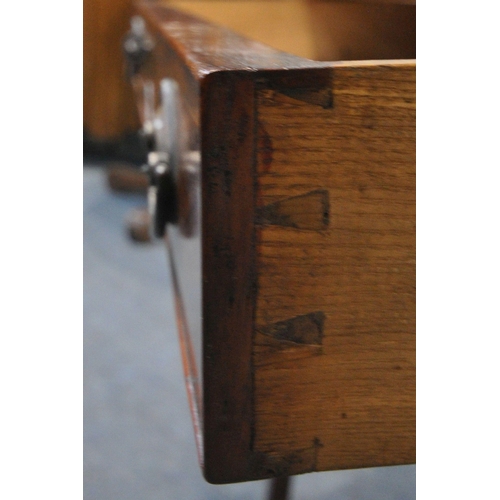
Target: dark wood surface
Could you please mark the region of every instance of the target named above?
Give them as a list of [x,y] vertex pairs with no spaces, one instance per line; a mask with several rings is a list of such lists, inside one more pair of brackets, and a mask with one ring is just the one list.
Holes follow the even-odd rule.
[[[203,339],[201,395],[194,393],[195,425],[203,432],[199,444],[206,479],[214,483],[235,482],[311,471],[414,462],[414,194],[414,62],[320,63],[282,53],[186,15],[146,1],[136,5],[158,43],[142,74],[157,81],[168,75],[178,80],[193,131],[190,147],[201,150],[201,231],[199,237],[200,276],[181,254],[187,240],[175,230],[168,233],[174,247],[171,256],[178,283],[181,330],[193,339]],[[189,285],[197,282],[202,292],[200,308],[189,308]],[[195,356],[190,351],[185,357],[188,381],[192,381]],[[200,332],[192,331],[192,324],[199,324]]]
[[[415,57],[415,9],[413,0],[372,0],[363,2],[298,0],[290,2],[222,0],[161,0],[160,4],[177,7],[227,27],[254,40],[258,40],[276,48],[304,57],[323,60]],[[129,21],[132,10],[132,0],[84,0],[84,128],[91,139],[101,144],[113,143],[121,139],[128,133],[135,131],[139,125],[130,85],[125,76],[125,67],[122,55],[122,41],[129,27]]]
[[136,9],[146,20],[150,21],[150,25],[163,35],[164,40],[168,40],[169,46],[173,48],[194,77],[200,80],[210,73],[224,71],[254,71],[264,69],[272,69],[318,67],[325,66],[321,63],[301,58],[285,52],[278,51],[266,45],[246,38],[223,27],[208,23],[198,18],[178,10],[172,9],[158,3],[143,1],[136,3]]
[[211,299],[203,301],[203,340],[205,474],[210,481],[217,482],[236,481],[247,476],[251,449],[253,421],[252,341],[256,294],[255,241],[253,218],[255,200],[253,191],[254,173],[252,168],[254,153],[254,121],[253,82],[250,75],[236,72],[213,73],[205,82],[201,100],[211,105],[202,108],[203,164],[202,188],[203,192],[203,297]]

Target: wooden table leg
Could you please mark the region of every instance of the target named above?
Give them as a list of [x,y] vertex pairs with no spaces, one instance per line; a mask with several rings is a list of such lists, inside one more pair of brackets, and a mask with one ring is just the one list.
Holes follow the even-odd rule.
[[113,191],[123,192],[146,193],[148,188],[149,181],[147,175],[138,168],[130,165],[117,163],[110,163],[107,170],[108,184]]
[[288,496],[288,491],[290,483],[290,479],[289,476],[284,476],[282,477],[277,477],[273,479],[271,484],[269,500],[287,500]]

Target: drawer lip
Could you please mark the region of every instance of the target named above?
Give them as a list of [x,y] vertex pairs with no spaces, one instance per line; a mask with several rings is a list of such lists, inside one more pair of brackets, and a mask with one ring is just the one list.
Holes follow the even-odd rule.
[[169,46],[174,50],[185,66],[189,68],[194,79],[200,81],[209,73],[224,71],[245,71],[252,72],[263,70],[330,68],[338,66],[395,65],[415,64],[417,59],[377,59],[328,61],[308,59],[275,49],[260,42],[251,40],[228,29],[211,23],[166,5],[145,0],[136,0],[134,4],[135,11],[142,16],[161,38],[168,41]]

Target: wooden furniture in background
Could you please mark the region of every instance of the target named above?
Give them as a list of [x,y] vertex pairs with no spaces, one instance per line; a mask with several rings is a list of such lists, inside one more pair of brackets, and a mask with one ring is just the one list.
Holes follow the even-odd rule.
[[[228,28],[249,38],[302,57],[318,60],[365,59],[386,57],[383,50],[392,57],[414,57],[415,17],[414,0],[378,0],[351,2],[304,0],[161,0],[162,4],[181,9]],[[132,7],[132,0],[84,0],[84,127],[89,136],[98,140],[114,140],[140,127],[130,85],[124,76],[122,49],[122,40],[128,28]]]
[[333,61],[338,60],[415,58],[415,2],[411,0],[344,0],[340,1],[330,0],[160,0],[163,5],[180,9],[222,26],[226,27],[237,33],[275,48],[298,56],[315,60]]
[[83,75],[83,109],[84,129],[88,135],[94,139],[102,141],[116,140],[126,133],[137,130],[140,125],[130,84],[127,80],[124,71],[124,64],[122,46],[122,39],[129,28],[132,9],[131,0],[84,0],[83,6],[84,20],[83,58],[84,62]]
[[179,84],[189,158],[199,157],[200,163],[180,163],[175,175],[178,184],[179,224],[168,225],[166,238],[173,271],[181,345],[200,458],[206,479],[217,484],[327,470],[413,463],[415,459],[415,76],[414,43],[382,45],[380,57],[409,58],[365,61],[318,62],[283,53],[159,4],[138,1],[135,12],[143,18],[156,46],[134,81],[136,88],[153,81],[157,89],[164,78],[174,79]]

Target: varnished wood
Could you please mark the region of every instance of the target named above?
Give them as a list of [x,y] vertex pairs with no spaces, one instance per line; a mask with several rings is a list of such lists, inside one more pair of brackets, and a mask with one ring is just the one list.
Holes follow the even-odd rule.
[[[276,51],[226,30],[209,25],[188,15],[146,2],[136,4],[136,12],[143,16],[155,41],[155,51],[141,71],[141,76],[158,82],[165,77],[175,78],[181,89],[193,127],[198,127],[201,145],[195,132],[191,147],[201,147],[202,161],[202,257],[203,274],[200,279],[204,297],[202,315],[202,332],[189,332],[195,337],[203,336],[203,384],[192,384],[197,377],[193,369],[193,350],[183,334],[180,342],[187,349],[183,357],[195,427],[203,429],[203,443],[199,445],[205,477],[213,483],[232,482],[273,476],[272,471],[267,471],[259,457],[255,457],[250,446],[253,429],[252,354],[253,323],[256,287],[256,273],[251,264],[255,256],[254,204],[255,192],[248,187],[253,185],[255,157],[254,115],[255,111],[255,69],[308,68],[313,70],[321,64]],[[183,244],[174,231],[169,231],[171,256],[175,270],[177,296],[188,300],[194,267],[180,264],[182,251],[175,252],[175,243]],[[178,301],[180,331],[189,331],[197,313]],[[296,81],[305,78],[310,80],[315,91],[322,80],[318,72],[308,72],[286,75],[285,80]],[[203,394],[199,395],[196,388],[203,386]]]
[[[193,394],[196,427],[203,430],[200,446],[205,476],[210,482],[223,483],[325,470],[406,463],[415,461],[415,150],[415,61],[323,62],[311,61],[277,51],[173,10],[145,2],[136,5],[156,40],[156,52],[143,69],[143,76],[158,80],[166,75],[178,80],[193,131],[192,147],[201,149],[201,230],[188,237],[176,228],[169,229],[183,345],[188,345],[185,366],[196,362],[187,335],[203,336],[202,382]],[[186,306],[195,267],[187,262],[182,247],[199,237],[201,266],[199,285],[202,292],[200,311],[191,311]],[[189,313],[201,316],[200,331],[193,333]],[[198,376],[188,367],[188,381]]]
[[253,409],[252,404],[252,348],[251,343],[255,302],[255,247],[253,221],[247,215],[253,213],[254,192],[247,187],[253,185],[253,170],[247,167],[252,164],[254,119],[253,82],[251,77],[234,72],[213,73],[206,82],[201,100],[211,104],[202,108],[202,133],[206,147],[202,149],[203,231],[203,296],[214,300],[203,300],[203,344],[205,474],[213,482],[235,481],[248,474],[248,466],[252,436]]
[[[373,50],[377,51],[378,57],[415,57],[415,17],[414,0],[367,0],[363,2],[298,0],[160,0],[163,4],[176,7],[231,29],[243,35],[278,49],[306,58],[328,60],[373,58]],[[84,128],[94,140],[114,140],[126,133],[138,129],[139,122],[130,84],[125,77],[122,49],[122,40],[129,27],[132,0],[85,0],[83,5],[84,11],[84,63],[83,100]]]
[[272,480],[270,492],[269,500],[285,500],[289,499],[288,492],[290,484],[290,479],[287,475],[282,477],[277,477]]

